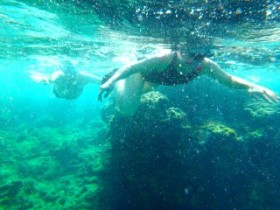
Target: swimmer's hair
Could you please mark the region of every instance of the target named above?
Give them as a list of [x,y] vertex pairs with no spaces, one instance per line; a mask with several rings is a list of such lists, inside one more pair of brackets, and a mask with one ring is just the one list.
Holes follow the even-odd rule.
[[178,42],[172,46],[172,50],[177,51],[179,51],[188,54],[196,59],[202,59],[205,57],[209,57],[213,56],[213,51],[212,53],[213,47],[212,37],[194,34],[187,34],[182,42]]
[[65,60],[61,62],[60,65],[60,70],[64,72],[66,74],[75,74],[76,72],[76,71],[72,63],[68,60]]
[[211,51],[210,49],[200,49],[198,50],[191,51],[190,50],[189,55],[192,57],[196,60],[201,60],[205,58],[205,57],[209,57],[208,58],[214,55]]
[[196,45],[185,45],[187,44],[178,46],[178,51],[179,51],[186,54],[190,55],[192,57],[197,60],[200,60],[206,57],[210,57],[214,55],[211,48],[209,46],[205,46],[201,45],[202,46]]

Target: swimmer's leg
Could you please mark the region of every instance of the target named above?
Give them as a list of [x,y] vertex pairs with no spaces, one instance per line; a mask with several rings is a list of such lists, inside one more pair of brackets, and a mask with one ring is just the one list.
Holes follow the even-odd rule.
[[134,114],[138,107],[143,90],[144,82],[142,78],[141,74],[134,74],[124,80],[120,80],[116,85],[116,99],[117,105],[121,113],[125,116],[131,116]]

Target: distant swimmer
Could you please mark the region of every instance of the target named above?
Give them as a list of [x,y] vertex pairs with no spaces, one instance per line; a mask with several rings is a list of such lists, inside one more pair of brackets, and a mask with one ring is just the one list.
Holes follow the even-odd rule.
[[74,99],[78,98],[81,94],[85,86],[90,83],[97,84],[99,85],[101,82],[101,78],[98,77],[89,73],[82,71],[76,71],[71,62],[64,62],[62,66],[61,64],[61,69],[54,72],[50,75],[40,73],[36,72],[30,72],[30,75],[31,79],[38,83],[48,84],[52,84],[53,86],[53,93],[54,93],[56,97],[71,100],[69,99]]
[[136,110],[138,103],[147,83],[158,85],[167,85],[172,86],[189,83],[200,75],[205,75],[209,76],[228,87],[238,89],[243,89],[257,97],[261,97],[270,102],[279,102],[279,97],[276,93],[269,89],[260,85],[255,84],[239,77],[228,74],[216,63],[202,54],[198,53],[189,53],[192,51],[182,48],[172,51],[159,54],[124,66],[114,72],[101,83],[98,99],[101,100],[108,95],[118,81],[125,79],[121,89],[117,86],[119,90],[119,95],[123,97],[119,101],[124,111],[130,111],[127,114],[131,115]]

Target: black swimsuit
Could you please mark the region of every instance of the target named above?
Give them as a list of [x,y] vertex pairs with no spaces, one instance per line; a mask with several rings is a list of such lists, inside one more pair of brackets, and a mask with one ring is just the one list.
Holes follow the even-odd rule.
[[171,62],[165,70],[161,72],[154,70],[148,73],[144,74],[142,74],[144,80],[148,82],[164,85],[170,85],[185,84],[197,77],[202,69],[200,65],[197,66],[191,71],[187,74],[183,74],[179,72],[176,69],[177,53],[175,52],[173,58]]

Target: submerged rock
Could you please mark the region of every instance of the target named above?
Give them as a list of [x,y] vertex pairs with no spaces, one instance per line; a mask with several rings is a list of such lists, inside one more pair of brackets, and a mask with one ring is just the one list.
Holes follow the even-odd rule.
[[[134,210],[143,209],[160,209],[164,210],[175,209],[222,209],[226,206],[233,209],[237,206],[242,209],[260,209],[261,201],[248,202],[253,191],[262,196],[260,189],[255,185],[264,175],[265,168],[271,170],[269,158],[261,159],[262,156],[269,157],[269,153],[266,148],[273,150],[273,144],[267,144],[263,138],[273,138],[276,132],[268,129],[252,127],[250,123],[245,126],[241,121],[236,124],[208,119],[204,119],[200,125],[192,125],[188,119],[188,113],[183,112],[181,107],[177,107],[169,101],[168,97],[159,92],[150,92],[142,96],[140,106],[133,117],[122,117],[113,106],[104,108],[109,129],[108,139],[111,144],[111,156],[108,169],[110,177],[107,181],[107,198],[110,204],[107,208],[119,210],[126,209]],[[269,184],[262,180],[261,184],[267,187],[273,187]],[[262,198],[268,202],[270,198]],[[279,192],[279,190],[274,187],[273,189]],[[263,132],[267,130],[272,132]]]
[[111,121],[109,122],[110,130],[110,135],[109,137],[112,147],[111,167],[110,168],[112,177],[110,187],[113,191],[113,195],[115,201],[112,205],[118,209],[174,209],[178,202],[177,198],[178,188],[182,177],[178,177],[177,170],[183,170],[180,165],[180,161],[182,161],[182,154],[180,151],[185,146],[181,146],[184,132],[188,126],[186,115],[180,108],[172,106],[167,97],[159,92],[150,92],[141,96],[141,102],[137,111],[133,117],[123,117],[116,112],[112,114]]

